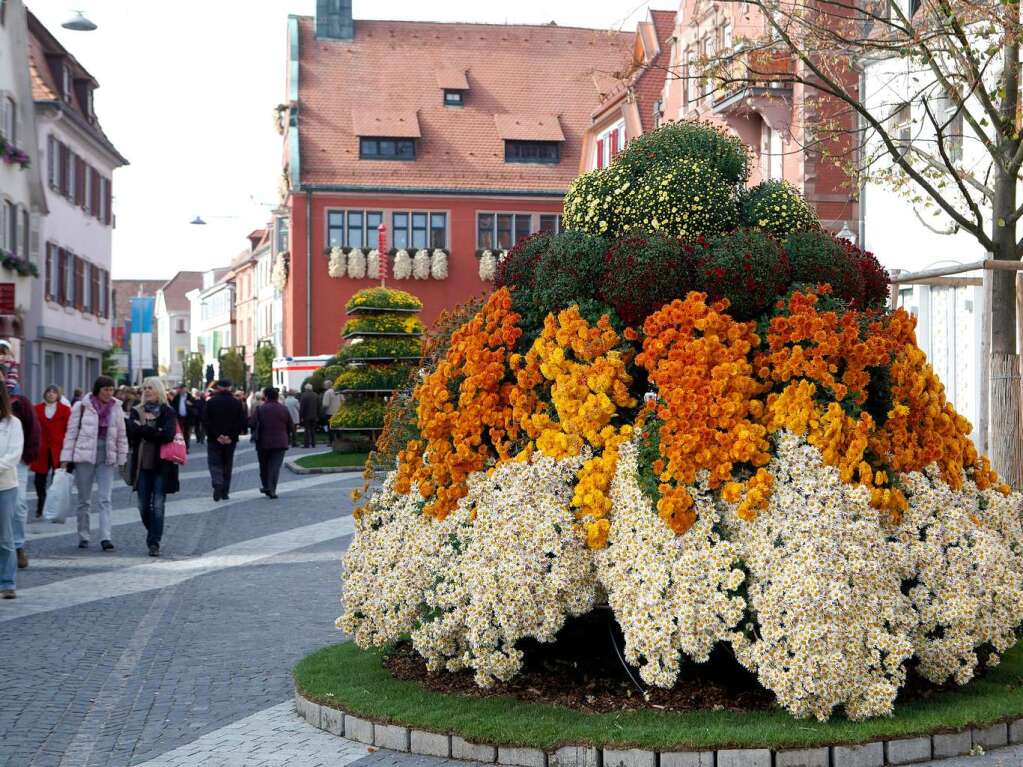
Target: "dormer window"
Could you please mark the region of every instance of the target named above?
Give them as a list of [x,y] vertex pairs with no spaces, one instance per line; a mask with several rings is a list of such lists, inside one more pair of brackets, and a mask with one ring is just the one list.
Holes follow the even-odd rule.
[[400,139],[373,137],[360,137],[360,159],[369,160],[415,160],[415,139]]
[[62,68],[62,97],[65,102],[70,103],[72,99],[73,83],[71,68],[65,64]]
[[505,143],[505,162],[518,163],[557,164],[560,160],[560,143],[553,141],[539,141],[509,140]]
[[504,113],[494,115],[495,125],[499,138],[504,141],[506,163],[555,164],[560,163],[560,150],[565,138],[557,115]]
[[453,107],[460,107],[464,106],[466,92],[470,90],[465,69],[458,67],[442,67],[436,71],[436,79],[438,87],[442,90],[442,102],[444,106]]
[[85,103],[84,107],[86,115],[91,121],[95,118],[93,98],[93,88],[87,86],[85,90]]
[[464,91],[447,89],[443,91],[443,103],[445,106],[456,107],[460,107],[464,106]]

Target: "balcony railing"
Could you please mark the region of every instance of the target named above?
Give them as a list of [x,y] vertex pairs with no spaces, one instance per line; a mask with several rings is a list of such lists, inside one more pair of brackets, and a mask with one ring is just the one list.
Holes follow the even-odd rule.
[[713,101],[715,105],[719,104],[741,92],[754,89],[786,90],[791,89],[791,78],[795,71],[795,61],[791,53],[777,50],[751,49],[737,52],[708,72],[709,85],[714,88]]

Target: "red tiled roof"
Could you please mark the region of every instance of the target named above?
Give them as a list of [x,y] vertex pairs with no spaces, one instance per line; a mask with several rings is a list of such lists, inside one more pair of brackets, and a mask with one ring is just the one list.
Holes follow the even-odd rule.
[[656,102],[662,98],[663,89],[671,54],[671,47],[667,41],[673,33],[675,24],[675,11],[649,10],[660,51],[636,77],[633,85],[644,133],[654,129],[653,108]]
[[[301,183],[315,185],[339,185],[364,188],[519,190],[563,193],[578,172],[583,135],[590,123],[589,115],[618,73],[629,69],[634,34],[548,25],[539,26],[356,20],[354,41],[315,40],[312,18],[299,18],[299,114]],[[415,161],[361,161],[351,113],[377,113],[416,110],[420,132]],[[557,115],[564,140],[559,165],[506,163],[495,114]],[[444,107],[439,81],[452,69],[469,73],[464,107]]]
[[186,294],[195,289],[201,289],[203,280],[203,273],[198,271],[182,271],[161,286],[164,297],[164,302],[168,311],[187,311],[191,308]]
[[436,80],[439,88],[449,90],[468,90],[469,87],[464,69],[455,67],[437,68]]
[[398,138],[419,138],[421,135],[418,117],[415,111],[408,111],[389,109],[375,109],[362,106],[354,106],[351,111],[354,136]]
[[565,138],[557,115],[501,114],[496,114],[494,119],[498,135],[502,140],[547,141],[563,142]]

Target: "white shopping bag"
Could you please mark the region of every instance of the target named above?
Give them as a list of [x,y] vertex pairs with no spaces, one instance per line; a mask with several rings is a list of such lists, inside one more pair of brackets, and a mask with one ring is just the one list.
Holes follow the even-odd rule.
[[54,474],[52,482],[47,492],[44,509],[44,519],[56,522],[62,522],[66,519],[75,515],[76,511],[72,496],[73,479],[71,474],[62,469],[56,469]]

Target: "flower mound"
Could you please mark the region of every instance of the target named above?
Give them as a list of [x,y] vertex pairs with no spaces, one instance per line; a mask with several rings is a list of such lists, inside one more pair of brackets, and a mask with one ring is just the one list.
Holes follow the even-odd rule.
[[[653,141],[636,142],[607,169],[579,178],[566,202],[566,221],[582,230],[527,238],[496,267],[496,291],[427,335],[425,367],[388,406],[385,431],[398,465],[356,515],[356,536],[345,558],[345,611],[337,623],[363,646],[386,644],[407,635],[432,670],[471,669],[481,687],[513,677],[523,665],[523,639],[551,642],[566,620],[606,602],[625,636],[625,658],[651,686],[674,686],[687,660],[706,662],[723,645],[795,716],[826,719],[838,712],[852,719],[890,715],[910,667],[935,684],[965,684],[1012,646],[1023,619],[1023,498],[999,482],[918,346],[913,316],[884,306],[887,283],[875,258],[825,234],[790,189],[766,183],[743,196],[747,210],[760,210],[752,228],[715,232],[721,211],[684,179],[711,178],[734,199],[745,168],[727,137],[692,123],[661,129]],[[353,327],[419,331],[393,312],[351,322]],[[367,388],[382,374],[370,365],[337,375],[350,389]]]

